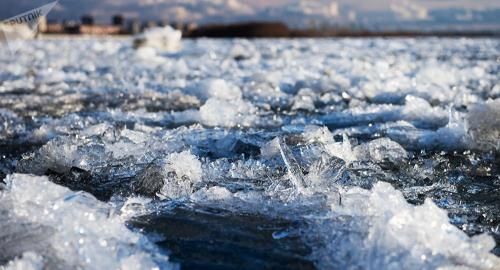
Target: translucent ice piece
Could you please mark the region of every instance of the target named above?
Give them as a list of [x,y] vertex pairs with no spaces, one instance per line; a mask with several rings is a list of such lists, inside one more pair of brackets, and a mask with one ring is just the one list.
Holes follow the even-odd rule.
[[[159,254],[155,247],[142,235],[132,232],[126,227],[122,218],[114,213],[112,206],[101,202],[85,192],[75,192],[51,182],[45,177],[37,177],[29,175],[16,174],[7,176],[5,190],[1,191],[0,202],[0,212],[3,219],[7,213],[10,223],[18,224],[22,222],[26,223],[35,224],[49,228],[52,232],[45,238],[41,238],[37,245],[48,248],[37,250],[38,255],[16,254],[23,257],[19,261],[15,261],[11,264],[28,263],[33,266],[39,264],[39,255],[43,258],[43,269],[56,267],[46,264],[58,260],[68,268],[101,269],[122,269],[124,263],[132,261],[144,267],[154,267],[166,269],[172,269],[173,265],[168,262],[168,258]],[[18,241],[8,248],[26,252],[33,250],[33,245],[23,246],[26,242]]]

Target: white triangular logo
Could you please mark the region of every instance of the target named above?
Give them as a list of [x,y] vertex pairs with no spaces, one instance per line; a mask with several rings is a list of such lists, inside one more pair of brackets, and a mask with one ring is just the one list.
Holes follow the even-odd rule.
[[23,13],[8,19],[4,20],[0,23],[0,43],[8,43],[9,40],[28,38],[33,37],[36,33],[38,29],[38,24],[41,18],[45,17],[55,6],[59,1],[55,1],[42,6]]

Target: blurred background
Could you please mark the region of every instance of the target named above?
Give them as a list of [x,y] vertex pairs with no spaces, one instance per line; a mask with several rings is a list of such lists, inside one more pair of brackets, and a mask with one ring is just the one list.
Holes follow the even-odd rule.
[[[376,35],[497,35],[500,31],[500,0],[374,0],[370,1],[348,0],[182,0],[61,0],[48,16],[45,24],[42,25],[41,31],[48,33],[94,34],[134,34],[148,27],[169,25],[182,30],[184,36],[211,36],[215,37],[248,36],[337,36]],[[50,2],[50,0],[0,0],[0,18],[3,20]]]

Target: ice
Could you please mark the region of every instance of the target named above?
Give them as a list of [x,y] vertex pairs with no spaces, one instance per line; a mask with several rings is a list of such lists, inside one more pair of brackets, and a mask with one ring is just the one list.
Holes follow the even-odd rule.
[[500,99],[486,101],[484,104],[478,104],[471,106],[466,118],[467,128],[468,132],[472,139],[478,147],[483,148],[500,150]]
[[293,102],[292,110],[299,110],[314,111],[315,107],[314,103],[317,98],[316,94],[310,89],[305,88],[300,90],[297,94],[294,99],[294,104]]
[[352,162],[358,159],[356,155],[347,136],[343,133],[342,142],[336,142],[333,137],[332,133],[325,127],[311,126],[307,126],[304,131],[303,135],[307,141],[311,143],[316,142],[322,143],[325,149],[330,155],[338,157],[342,159],[348,163]]
[[193,193],[195,184],[202,180],[202,170],[200,161],[193,154],[188,151],[186,151],[179,153],[173,153],[168,155],[166,159],[165,164],[163,167],[163,172],[165,176],[164,183],[159,195],[162,197],[175,198],[192,194]]
[[306,188],[306,185],[302,171],[294,157],[293,154],[286,144],[283,138],[278,138],[277,143],[278,149],[282,159],[286,166],[289,175],[295,187],[299,192],[303,192],[304,188]]
[[[22,239],[8,248],[13,251],[15,246],[22,254],[11,254],[19,258],[10,263],[6,267],[22,267],[47,268],[51,269],[81,267],[87,269],[126,269],[127,264],[133,262],[142,268],[159,268],[170,269],[175,266],[168,262],[168,257],[159,254],[149,255],[144,250],[154,250],[155,247],[142,236],[127,229],[122,218],[114,213],[114,209],[109,205],[99,201],[90,195],[83,192],[74,192],[50,182],[46,177],[37,177],[29,175],[13,174],[6,177],[6,187],[1,193],[2,211],[8,211],[6,223],[2,227],[11,223],[17,224],[21,222],[45,227],[48,232],[36,246],[36,250],[31,250],[32,246],[26,244],[29,239]],[[16,237],[16,231],[9,237]],[[41,249],[45,244],[47,248]]]
[[251,126],[256,120],[256,115],[255,117],[256,109],[252,104],[240,99],[231,101],[215,98],[211,98],[202,106],[201,106],[199,111],[202,124],[210,126],[234,127],[236,126],[240,127]]
[[[262,268],[276,263],[274,254],[282,253],[320,269],[446,269],[450,268],[497,269],[500,250],[498,195],[499,184],[499,93],[498,40],[485,38],[359,39],[301,39],[284,40],[204,39],[182,40],[182,50],[173,31],[158,28],[141,36],[145,45],[134,49],[133,38],[87,38],[75,40],[52,37],[15,44],[16,54],[0,54],[0,178],[10,177],[0,184],[0,265],[7,267],[114,269],[172,267],[163,255],[171,251],[172,259],[189,265],[236,264],[247,255]],[[204,226],[220,230],[222,236],[216,239]],[[97,264],[85,263],[86,257],[99,260]],[[193,245],[207,252],[192,252]],[[220,239],[232,245],[216,245]],[[11,175],[16,172],[39,176]],[[211,256],[218,251],[228,256]],[[240,232],[238,222],[246,223]]]
[[242,98],[242,94],[240,89],[238,86],[226,81],[222,79],[209,79],[202,82],[196,87],[186,89],[186,92],[191,93],[196,96],[200,99],[204,101],[208,100],[210,98],[215,98],[230,101],[234,100],[238,100]]
[[134,37],[134,47],[148,47],[157,49],[168,52],[178,52],[181,48],[181,43],[182,31],[176,30],[169,26],[161,27],[148,28],[145,32]]
[[[408,204],[402,195],[387,183],[379,182],[369,191],[361,192],[355,188],[348,190],[343,193],[342,205],[332,205],[334,216],[326,224],[323,220],[318,233],[325,233],[329,230],[333,230],[342,228],[352,232],[352,234],[326,236],[333,242],[327,242],[328,247],[324,250],[319,250],[315,256],[325,256],[330,258],[319,262],[321,268],[340,267],[352,267],[366,269],[427,269],[464,267],[468,269],[494,269],[500,264],[500,259],[488,252],[495,246],[493,239],[486,235],[481,235],[470,238],[457,228],[449,223],[447,213],[428,199],[423,205],[415,206]],[[370,224],[369,228],[365,230],[364,222]],[[348,221],[345,225],[341,224],[342,220]]]
[[13,112],[9,110],[3,109],[0,108],[0,139],[4,140],[11,139],[16,136],[20,136],[24,130],[24,125],[23,125],[21,120],[18,115]]
[[388,163],[397,166],[406,161],[407,153],[403,147],[397,143],[387,138],[382,138],[380,139],[376,139],[362,145],[356,146],[353,150],[356,154],[357,158],[363,160],[370,160],[377,163]]

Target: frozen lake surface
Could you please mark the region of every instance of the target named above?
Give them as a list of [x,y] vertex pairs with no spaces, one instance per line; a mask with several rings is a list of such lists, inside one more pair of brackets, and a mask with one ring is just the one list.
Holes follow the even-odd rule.
[[497,269],[500,265],[500,72],[500,39],[415,39],[185,40],[179,52],[168,53],[149,48],[133,49],[129,39],[69,39],[61,38],[11,43],[12,53],[0,53],[0,180],[0,253],[0,269],[301,269]]

